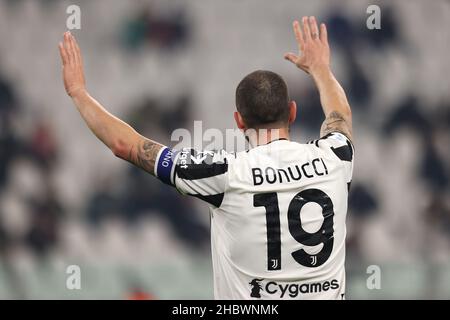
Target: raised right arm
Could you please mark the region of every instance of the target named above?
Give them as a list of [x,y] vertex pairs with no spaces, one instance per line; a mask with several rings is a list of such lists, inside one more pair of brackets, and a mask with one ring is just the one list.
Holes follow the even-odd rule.
[[59,46],[63,67],[63,75],[64,85],[67,93],[72,99],[79,112],[89,128],[116,156],[128,161],[154,175],[155,162],[158,154],[164,146],[139,134],[129,125],[107,111],[100,103],[90,96],[86,89],[84,75],[82,59],[80,50],[73,36],[68,31],[64,35],[64,41]]
[[320,24],[320,34],[315,17],[302,17],[303,30],[303,34],[299,22],[295,21],[293,25],[294,31],[299,48],[299,55],[288,53],[285,55],[285,59],[289,60],[301,69],[312,76],[319,91],[321,103],[325,117],[320,133],[321,137],[333,132],[340,132],[352,140],[352,116],[350,107],[345,93],[343,89],[332,73],[330,66],[330,52],[327,35],[327,30],[325,24]]

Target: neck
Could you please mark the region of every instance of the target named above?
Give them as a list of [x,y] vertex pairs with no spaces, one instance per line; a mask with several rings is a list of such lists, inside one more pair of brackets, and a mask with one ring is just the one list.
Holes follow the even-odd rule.
[[272,141],[281,139],[285,139],[289,140],[290,138],[289,132],[289,128],[272,128],[274,129],[266,128],[260,129],[250,129],[246,130],[246,135],[248,138],[249,143],[251,147],[268,144]]

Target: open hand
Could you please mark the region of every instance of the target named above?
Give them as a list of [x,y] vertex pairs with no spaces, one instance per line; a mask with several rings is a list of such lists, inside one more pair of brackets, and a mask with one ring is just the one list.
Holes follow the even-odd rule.
[[63,69],[63,74],[64,86],[66,91],[69,96],[73,97],[77,94],[85,90],[85,82],[82,59],[80,49],[75,39],[69,31],[64,33],[63,42],[59,42],[59,49],[62,61]]
[[302,17],[303,34],[300,25],[299,21],[294,21],[293,27],[299,50],[299,54],[297,55],[293,53],[286,53],[284,57],[291,62],[304,71],[313,75],[315,71],[324,68],[329,68],[330,60],[330,51],[327,36],[327,30],[325,24],[320,24],[320,33],[315,17]]

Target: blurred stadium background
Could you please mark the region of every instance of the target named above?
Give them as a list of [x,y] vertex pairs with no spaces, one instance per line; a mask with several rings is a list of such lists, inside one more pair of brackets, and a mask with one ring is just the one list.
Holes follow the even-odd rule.
[[[194,120],[204,120],[204,128],[233,128],[234,90],[240,79],[255,69],[271,69],[287,79],[291,95],[299,104],[299,119],[293,131],[296,140],[305,142],[317,136],[322,118],[318,95],[311,80],[283,59],[283,53],[296,49],[290,23],[303,15],[314,15],[328,24],[332,44],[333,68],[346,89],[353,109],[357,156],[348,217],[347,292],[348,299],[450,298],[450,201],[449,197],[450,129],[449,51],[450,1],[399,0],[395,1],[262,1],[256,0],[210,1],[194,0],[176,1],[102,0],[88,1],[0,0],[0,299],[123,299],[139,297],[212,299],[212,274],[209,247],[209,218],[206,205],[197,200],[178,196],[175,191],[113,156],[88,130],[63,90],[57,44],[65,30],[68,4],[78,4],[81,8],[81,30],[74,32],[83,50],[89,91],[113,113],[128,121],[143,134],[170,145],[170,135],[175,128],[192,128]],[[382,11],[382,30],[368,30],[366,8],[371,4],[378,4]],[[70,265],[81,266],[81,290],[66,290],[66,268]],[[368,265],[378,265],[382,270],[381,290],[367,290]]]

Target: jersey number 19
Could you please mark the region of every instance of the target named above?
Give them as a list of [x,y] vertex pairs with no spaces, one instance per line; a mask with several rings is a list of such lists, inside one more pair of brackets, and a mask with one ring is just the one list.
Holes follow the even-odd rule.
[[[309,254],[305,250],[301,249],[290,253],[296,262],[306,267],[318,267],[327,261],[331,254],[333,246],[333,219],[334,213],[332,201],[326,193],[318,189],[306,189],[296,194],[290,202],[287,215],[289,232],[296,241],[306,246],[316,246],[322,243],[323,245],[322,249],[316,254]],[[272,193],[254,194],[254,207],[265,207],[266,215],[268,266],[268,271],[281,270],[281,245],[280,222],[280,214],[277,193]],[[308,233],[303,229],[300,214],[302,207],[309,202],[313,202],[318,204],[322,207],[323,222],[319,230],[314,233]]]

